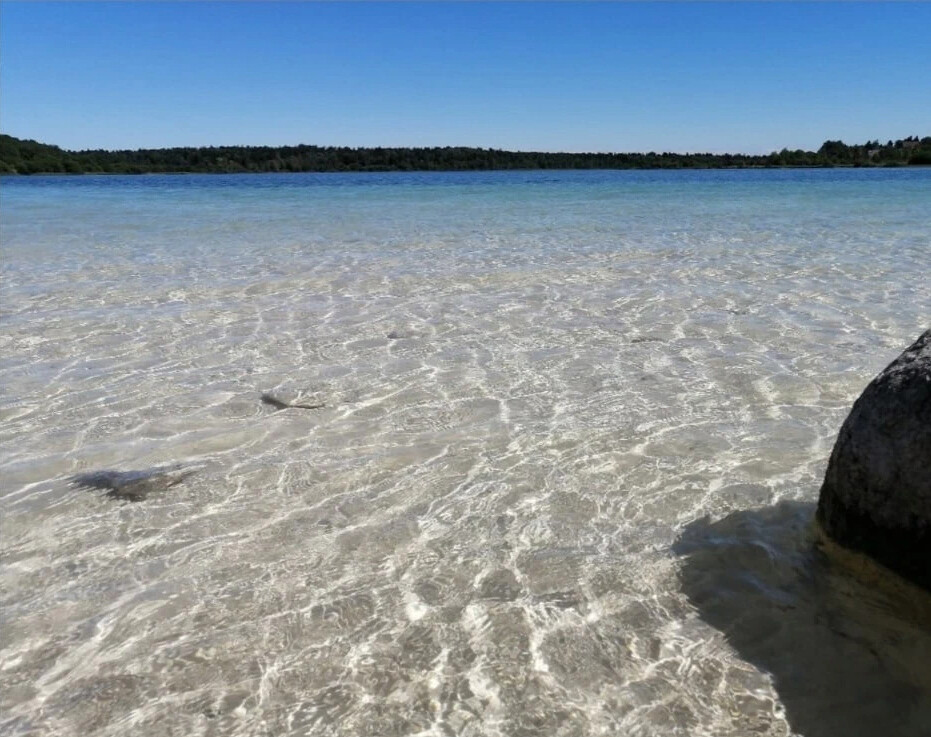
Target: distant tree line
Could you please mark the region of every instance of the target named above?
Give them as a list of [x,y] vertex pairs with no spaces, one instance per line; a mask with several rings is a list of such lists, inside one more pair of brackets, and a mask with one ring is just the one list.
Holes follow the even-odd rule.
[[303,145],[278,147],[238,146],[125,150],[114,151],[100,150],[67,151],[58,147],[0,134],[0,174],[80,173],[104,173],[127,174],[184,172],[213,173],[276,172],[448,171],[535,169],[639,169],[874,166],[931,165],[931,137],[912,137],[884,143],[874,140],[861,145],[848,145],[840,141],[826,141],[817,152],[785,149],[765,155],[690,153],[572,153],[518,152],[490,149],[457,147],[409,148],[358,148]]

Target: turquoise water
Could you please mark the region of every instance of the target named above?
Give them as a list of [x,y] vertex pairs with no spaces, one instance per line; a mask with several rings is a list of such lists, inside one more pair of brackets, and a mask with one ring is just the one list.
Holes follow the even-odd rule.
[[[0,667],[3,732],[11,734],[444,734],[921,735],[931,719],[931,648],[926,610],[841,574],[815,547],[808,524],[835,432],[864,385],[931,323],[931,169],[631,172],[539,172],[4,178],[0,184],[0,375],[3,633]],[[134,504],[68,482],[75,474],[143,470],[176,465],[192,474]],[[324,408],[276,410],[258,400],[262,392]]]

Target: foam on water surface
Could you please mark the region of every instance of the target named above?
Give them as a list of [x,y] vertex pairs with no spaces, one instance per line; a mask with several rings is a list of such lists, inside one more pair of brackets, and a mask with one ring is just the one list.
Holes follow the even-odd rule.
[[[928,171],[577,173],[4,179],[2,204],[3,286],[0,374],[3,634],[0,658],[3,733],[34,734],[595,735],[922,735],[931,721],[931,641],[927,611],[856,582],[819,553],[808,524],[834,434],[865,383],[926,327],[931,309]],[[131,504],[69,483],[74,476],[174,468],[176,463],[198,471]],[[280,411],[259,400],[264,392],[323,408]]]

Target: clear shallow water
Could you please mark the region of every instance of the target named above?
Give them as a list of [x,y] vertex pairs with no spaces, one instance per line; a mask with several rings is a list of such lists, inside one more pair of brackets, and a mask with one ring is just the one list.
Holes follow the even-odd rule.
[[[931,622],[926,602],[852,578],[816,549],[808,523],[834,435],[863,386],[931,321],[930,170],[711,172],[534,172],[447,174],[6,178],[0,186],[2,261],[0,528],[3,623],[0,656],[0,723],[5,734],[495,734],[922,735],[931,723]],[[69,484],[73,475],[103,470],[135,471],[184,463],[197,473],[137,504]],[[270,389],[327,407],[277,412],[258,398]]]

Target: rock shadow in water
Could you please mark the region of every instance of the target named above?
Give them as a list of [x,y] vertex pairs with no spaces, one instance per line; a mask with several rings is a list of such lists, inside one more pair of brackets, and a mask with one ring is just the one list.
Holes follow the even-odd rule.
[[875,737],[882,735],[925,737],[931,733],[931,600],[922,592],[900,585],[877,585],[841,566],[819,548],[812,522],[816,505],[785,501],[773,507],[732,513],[716,523],[704,518],[689,524],[672,548],[682,558],[681,586],[704,620],[721,632],[741,658],[770,674],[793,731],[806,737]]

